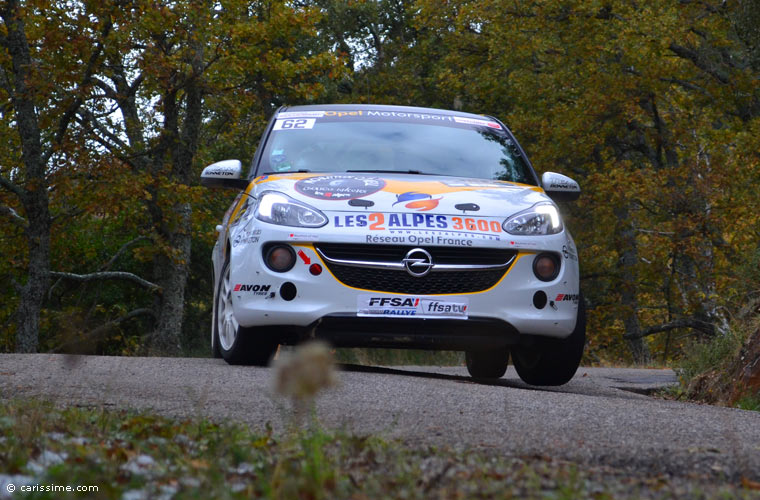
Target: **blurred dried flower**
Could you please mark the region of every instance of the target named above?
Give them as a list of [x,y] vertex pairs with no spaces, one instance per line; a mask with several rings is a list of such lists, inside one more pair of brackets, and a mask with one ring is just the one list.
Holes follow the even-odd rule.
[[283,353],[274,363],[274,378],[275,391],[280,394],[289,397],[296,403],[303,403],[311,401],[320,390],[328,388],[337,383],[337,377],[332,353],[328,345],[319,341],[314,341],[298,345],[293,353]]

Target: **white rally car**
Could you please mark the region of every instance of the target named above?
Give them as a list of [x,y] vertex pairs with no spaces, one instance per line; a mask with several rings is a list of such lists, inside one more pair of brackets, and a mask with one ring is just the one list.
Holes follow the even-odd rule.
[[204,168],[202,184],[242,190],[225,216],[213,254],[215,281],[212,349],[231,364],[266,364],[279,344],[292,344],[310,338],[322,338],[337,346],[366,346],[466,351],[467,370],[473,377],[498,378],[505,373],[510,353],[519,376],[530,385],[559,385],[571,380],[580,362],[585,342],[585,311],[580,293],[577,250],[554,202],[575,200],[581,193],[577,183],[564,175],[548,172],[539,179],[513,134],[496,118],[437,109],[367,105],[325,105],[282,108],[272,117],[254,157],[249,174],[244,176],[239,160],[225,160]]

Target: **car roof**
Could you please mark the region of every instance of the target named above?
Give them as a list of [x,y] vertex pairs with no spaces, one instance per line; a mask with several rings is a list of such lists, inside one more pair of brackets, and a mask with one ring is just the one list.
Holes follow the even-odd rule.
[[443,109],[409,106],[386,105],[376,104],[318,104],[314,105],[283,106],[279,111],[318,111],[349,111],[360,110],[383,111],[391,111],[409,113],[432,113],[440,115],[448,115],[482,119],[485,116],[492,118],[492,116]]

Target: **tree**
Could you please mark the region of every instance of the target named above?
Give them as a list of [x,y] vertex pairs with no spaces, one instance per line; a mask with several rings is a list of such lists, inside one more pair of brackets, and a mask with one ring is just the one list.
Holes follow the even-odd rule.
[[[308,99],[321,93],[320,78],[340,65],[329,53],[310,53],[299,49],[297,41],[314,35],[309,23],[315,14],[309,10],[295,10],[283,2],[227,2],[221,7],[214,2],[192,1],[157,7],[151,1],[133,2],[123,25],[105,48],[107,62],[102,73],[95,77],[95,84],[103,94],[104,100],[79,111],[78,119],[92,140],[128,166],[135,182],[130,192],[146,211],[141,231],[155,246],[143,256],[153,261],[153,279],[160,288],[154,307],[157,323],[149,341],[153,349],[162,352],[179,353],[193,230],[193,207],[201,204],[206,193],[193,187],[200,170],[197,156],[204,138],[209,138],[208,148],[220,148],[211,141],[232,131],[249,148],[278,102]],[[114,120],[111,110],[118,110],[122,119]],[[247,121],[256,118],[253,131]],[[233,137],[221,141],[229,147]]]
[[[11,244],[0,273],[21,282],[15,316],[17,350],[34,351],[38,345],[41,312],[46,301],[59,311],[50,311],[42,327],[54,331],[58,320],[92,316],[98,310],[103,325],[77,320],[70,322],[100,334],[138,318],[155,318],[148,343],[154,351],[178,353],[193,237],[211,234],[210,200],[223,200],[224,194],[214,195],[196,185],[201,165],[227,155],[251,156],[258,136],[278,103],[310,101],[322,94],[332,73],[341,74],[342,63],[329,51],[314,51],[316,13],[313,9],[294,7],[283,1],[265,2],[233,1],[222,4],[191,0],[166,4],[145,0],[125,1],[107,5],[39,0],[23,4],[13,1],[2,3],[2,90],[8,98],[0,133],[24,153],[15,156],[12,148],[2,151],[0,217],[12,224],[2,226],[1,238],[29,244],[26,253]],[[116,259],[133,267],[128,271],[111,271]],[[87,283],[120,280],[122,284],[92,287]],[[150,291],[148,295],[129,292],[134,283]],[[108,231],[100,239],[89,237],[93,229]],[[67,299],[82,283],[79,299]],[[51,250],[59,270],[51,271]],[[84,310],[80,299],[92,301]]]
[[[592,307],[589,319],[592,331],[602,331],[605,345],[621,344],[621,336],[637,363],[648,361],[651,335],[687,329],[707,337],[725,331],[727,299],[738,291],[733,261],[758,242],[757,231],[746,228],[758,200],[745,189],[758,163],[745,136],[756,124],[757,90],[748,67],[758,43],[750,40],[755,25],[740,20],[752,19],[753,2],[647,2],[553,2],[538,0],[517,3],[456,1],[443,3],[420,1],[409,11],[415,39],[393,39],[403,48],[392,66],[360,70],[363,77],[387,78],[418,64],[417,47],[435,46],[436,59],[424,81],[433,82],[434,94],[413,94],[422,84],[421,78],[404,80],[404,91],[422,105],[458,105],[467,111],[492,113],[505,119],[529,151],[538,170],[560,170],[579,179],[586,193],[580,203],[565,208],[581,247],[583,288]],[[372,100],[376,87],[368,83],[366,100]]]
[[[103,22],[96,26],[86,25],[85,6],[66,11],[59,5],[20,4],[18,0],[5,0],[0,8],[4,31],[0,36],[0,88],[5,100],[3,134],[13,144],[18,145],[17,153],[10,152],[0,172],[0,184],[6,192],[0,207],[0,213],[22,231],[27,249],[25,257],[26,277],[24,284],[14,283],[19,295],[15,313],[17,329],[16,350],[20,352],[33,352],[37,349],[40,311],[50,278],[50,231],[58,214],[52,214],[50,208],[51,177],[57,162],[63,162],[69,149],[71,126],[75,115],[87,98],[92,86],[92,78],[102,60],[103,43],[112,29],[108,7],[99,14]],[[15,137],[9,137],[9,123],[15,128]],[[50,36],[49,28],[60,21],[53,32],[57,36]]]

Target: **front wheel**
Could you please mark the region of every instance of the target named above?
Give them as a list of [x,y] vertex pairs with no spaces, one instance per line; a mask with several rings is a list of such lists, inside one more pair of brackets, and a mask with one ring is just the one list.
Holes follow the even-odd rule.
[[233,289],[230,278],[230,263],[227,257],[221,271],[221,277],[217,290],[214,312],[214,335],[213,350],[220,353],[227,363],[235,365],[247,365],[266,366],[277,349],[278,343],[270,339],[261,339],[255,328],[248,328],[240,326],[234,315],[232,303],[232,295]]
[[555,386],[565,384],[571,380],[580,364],[585,344],[586,318],[584,301],[582,295],[579,298],[578,314],[575,329],[566,339],[540,338],[534,346],[517,346],[512,349],[512,357],[515,368],[520,378],[525,382],[532,385],[547,386]]

